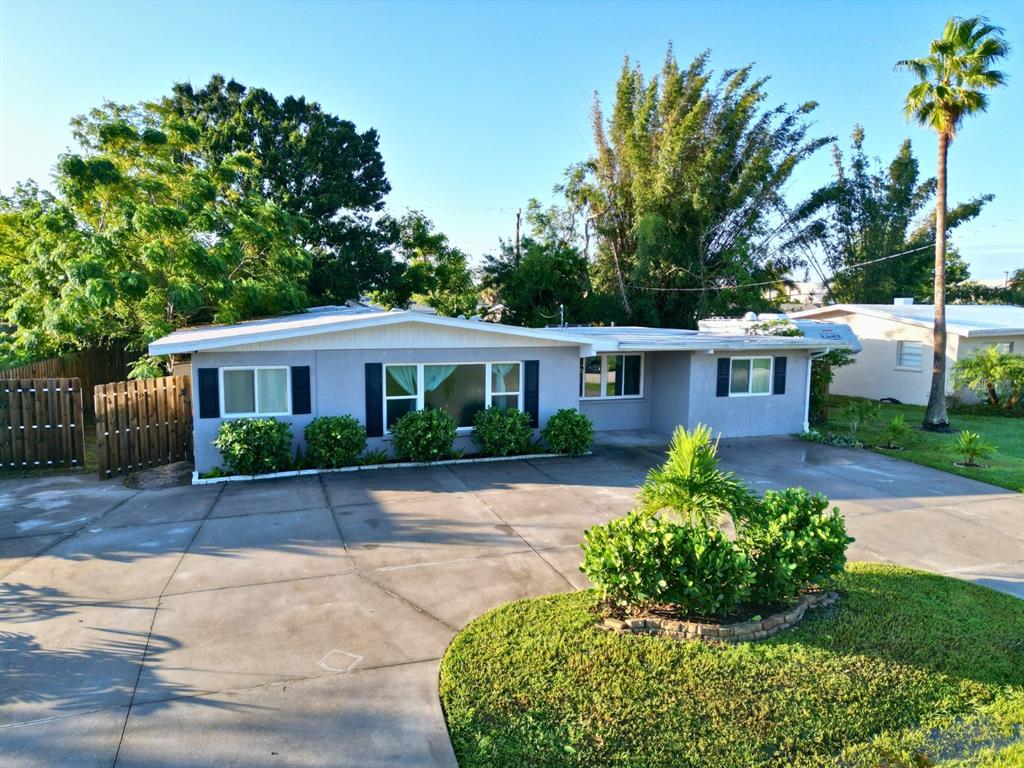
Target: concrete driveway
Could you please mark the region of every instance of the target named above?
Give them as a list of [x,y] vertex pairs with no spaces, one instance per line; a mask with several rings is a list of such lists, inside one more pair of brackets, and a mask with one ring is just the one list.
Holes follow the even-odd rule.
[[[473,617],[508,600],[586,586],[577,569],[582,528],[626,512],[647,468],[662,459],[658,449],[605,444],[591,458],[547,459],[413,470],[383,470],[266,482],[139,492],[77,476],[0,481],[0,766],[377,766],[455,766],[436,692],[438,662],[453,634]],[[788,440],[733,440],[722,445],[724,461],[759,489],[797,484],[827,493],[843,509],[856,542],[850,557],[896,562],[955,575],[1024,596],[1024,496],[883,457]]]

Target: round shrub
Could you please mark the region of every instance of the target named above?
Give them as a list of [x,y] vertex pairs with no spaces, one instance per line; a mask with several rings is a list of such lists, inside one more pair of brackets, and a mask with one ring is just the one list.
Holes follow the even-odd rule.
[[356,464],[360,455],[366,447],[366,431],[364,426],[351,415],[315,417],[307,426],[304,431],[307,447],[307,459],[314,468],[338,468]]
[[754,576],[753,567],[748,558],[720,529],[636,511],[585,531],[583,546],[584,558],[581,570],[595,585],[604,598],[623,606],[672,605],[679,615],[709,617],[726,615],[748,598]]
[[544,439],[554,453],[564,453],[573,456],[583,455],[591,448],[594,434],[592,421],[585,415],[573,408],[559,410],[551,416],[541,433]]
[[846,560],[845,551],[853,539],[846,534],[844,521],[837,508],[828,511],[828,500],[823,494],[812,494],[800,487],[778,491],[770,490],[751,507],[739,530],[738,543],[753,563],[755,576],[752,591],[752,599],[759,604],[770,605],[792,598],[812,585],[824,585],[844,569]]
[[391,428],[394,453],[401,459],[416,461],[432,461],[448,458],[452,452],[452,447],[456,434],[456,424],[450,415],[439,409],[422,410],[405,413]]
[[517,409],[490,407],[475,414],[472,438],[484,454],[494,456],[504,456],[528,453],[532,437],[529,415]]
[[289,424],[273,418],[241,418],[223,422],[213,443],[218,450],[231,473],[241,475],[253,475],[281,471],[290,467],[292,455],[292,432]]

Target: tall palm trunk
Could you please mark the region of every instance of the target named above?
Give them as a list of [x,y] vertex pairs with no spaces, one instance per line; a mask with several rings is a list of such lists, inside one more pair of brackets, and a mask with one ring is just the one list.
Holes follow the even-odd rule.
[[945,393],[946,377],[946,352],[947,340],[945,310],[945,264],[947,163],[949,134],[943,131],[938,134],[938,160],[934,289],[933,365],[931,386],[923,426],[926,430],[943,431],[949,428]]

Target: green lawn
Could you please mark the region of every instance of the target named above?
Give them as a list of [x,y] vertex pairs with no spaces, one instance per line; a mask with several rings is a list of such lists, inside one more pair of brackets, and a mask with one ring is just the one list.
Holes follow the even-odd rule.
[[[871,422],[861,427],[857,437],[870,449],[897,458],[1000,486],[1015,491],[1024,492],[1024,419],[998,416],[968,415],[950,414],[950,423],[953,433],[926,432],[920,428],[925,409],[921,406],[881,404],[880,415]],[[953,464],[958,457],[947,449],[956,439],[956,433],[964,429],[978,433],[999,451],[994,455],[979,462],[987,466],[983,468],[958,467]],[[902,451],[891,451],[877,448],[886,425],[896,414],[903,414],[908,424],[914,428],[913,436]],[[831,431],[841,434],[848,433],[848,425],[840,413],[841,406],[853,398],[833,397],[829,423],[815,427],[819,432]]]
[[594,766],[734,768],[738,766],[843,766],[849,768],[887,766],[1024,766],[1024,601],[975,585],[893,566],[853,564],[838,582],[844,596],[836,606],[765,642],[727,646],[611,633],[595,628],[595,592],[578,592],[510,603],[477,619],[456,636],[442,661],[440,692],[452,740],[461,768],[517,768],[521,766]]

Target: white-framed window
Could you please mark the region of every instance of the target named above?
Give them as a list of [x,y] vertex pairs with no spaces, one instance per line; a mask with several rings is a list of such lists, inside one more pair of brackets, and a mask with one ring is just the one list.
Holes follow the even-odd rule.
[[1001,354],[1013,354],[1014,350],[1014,341],[1007,341],[1005,342],[998,342],[993,345],[997,352]]
[[922,371],[923,345],[921,342],[901,340],[897,342],[897,351],[896,370],[918,371]]
[[772,381],[774,369],[774,359],[770,357],[731,357],[730,363],[729,396],[734,397],[757,396],[770,395],[772,391]]
[[227,417],[264,417],[289,415],[291,411],[291,392],[290,371],[287,366],[251,366],[247,367],[228,367],[220,368],[220,403],[221,413]]
[[517,361],[484,363],[428,363],[384,365],[384,421],[387,429],[406,413],[427,408],[436,408],[448,412],[460,430],[472,429],[475,413],[489,406],[522,409],[523,379],[523,364]]
[[612,399],[639,398],[643,396],[644,356],[638,352],[633,354],[605,354],[581,358],[580,369],[580,385],[579,394],[581,399]]

